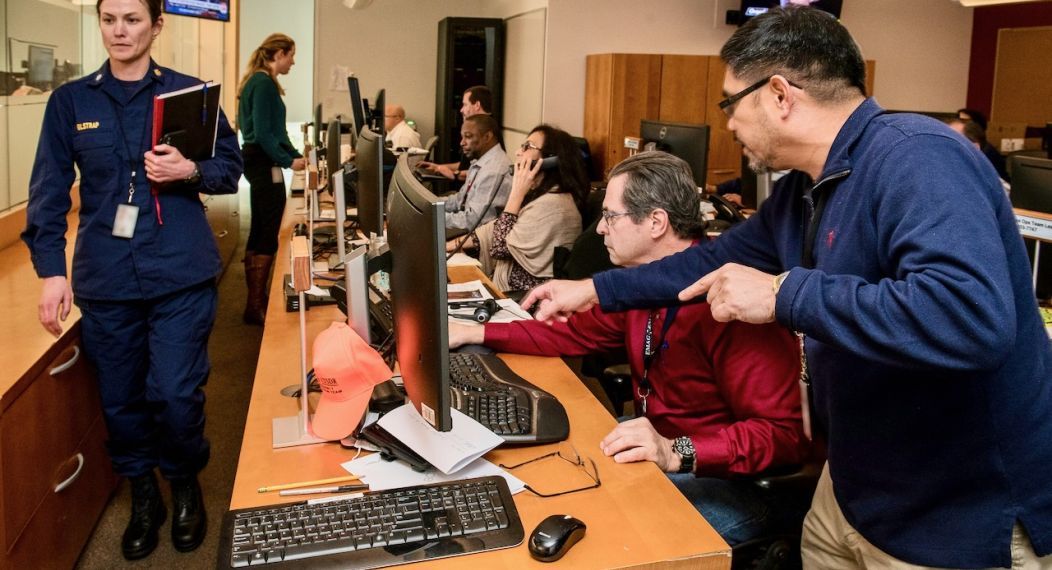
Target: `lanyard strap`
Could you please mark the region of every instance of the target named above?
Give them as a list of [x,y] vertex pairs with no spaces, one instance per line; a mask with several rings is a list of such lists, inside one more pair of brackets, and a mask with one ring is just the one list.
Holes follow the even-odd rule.
[[673,306],[667,309],[660,337],[656,342],[653,336],[653,322],[657,311],[651,311],[646,324],[643,351],[643,372],[640,379],[640,390],[646,390],[648,395],[650,391],[650,384],[648,376],[650,368],[660,351],[660,347],[664,342],[668,332],[675,319],[679,306]]
[[[130,173],[128,202],[131,203],[134,192],[135,180],[139,171],[138,165],[142,164],[142,170],[145,170],[144,159],[136,159],[136,155],[129,146],[124,127],[123,114],[114,101],[112,97],[107,97],[113,111],[118,133],[126,153],[126,159]],[[143,121],[144,125],[138,149],[144,148],[148,141],[152,126],[151,113],[156,90],[156,84],[152,84],[152,80],[146,79],[151,82],[150,94],[147,103]],[[153,198],[158,223],[163,225],[157,189],[151,185],[151,194]]]

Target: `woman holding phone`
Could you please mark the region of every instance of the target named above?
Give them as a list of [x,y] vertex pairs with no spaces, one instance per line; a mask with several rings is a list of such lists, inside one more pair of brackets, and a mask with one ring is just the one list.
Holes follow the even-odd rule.
[[260,325],[264,323],[267,302],[266,286],[275,253],[278,247],[278,235],[286,200],[286,191],[282,169],[304,170],[306,163],[289,139],[286,127],[286,108],[281,98],[284,93],[277,76],[288,74],[295,61],[296,43],[286,34],[273,33],[252,53],[238,91],[239,104],[238,123],[243,139],[242,155],[245,167],[245,175],[250,184],[251,223],[244,261],[248,293],[243,319],[247,323]]
[[[109,437],[107,448],[116,474],[129,478],[132,498],[131,517],[120,544],[127,560],[146,557],[158,544],[158,530],[167,515],[154,472],[157,468],[172,485],[172,541],[178,551],[197,549],[206,534],[205,512],[197,475],[209,460],[209,444],[204,435],[204,387],[210,368],[206,345],[215,319],[217,278],[222,262],[198,194],[234,194],[242,171],[236,136],[220,111],[214,157],[198,161],[187,159],[174,146],[150,143],[154,96],[201,84],[200,80],[157,65],[150,57],[150,47],[164,26],[160,0],[99,0],[96,5],[102,41],[109,57],[98,70],[57,88],[48,100],[30,184],[26,228],[22,235],[43,285],[37,313],[44,328],[58,337],[73,302],[80,308],[81,338],[85,354],[97,371],[100,396]],[[66,234],[74,179],[79,171],[79,225],[70,281],[66,277]]]
[[503,212],[494,220],[480,227],[476,233],[483,269],[492,279],[497,287],[504,291],[527,290],[553,277],[553,259],[555,246],[570,247],[582,230],[581,211],[590,188],[581,151],[573,137],[561,129],[542,123],[534,128],[517,151],[511,192]]

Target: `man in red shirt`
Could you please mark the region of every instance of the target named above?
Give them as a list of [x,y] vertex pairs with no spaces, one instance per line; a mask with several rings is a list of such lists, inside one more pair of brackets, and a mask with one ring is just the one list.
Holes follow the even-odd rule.
[[[754,325],[739,322],[721,323],[714,320],[706,302],[675,307],[605,313],[598,306],[551,325],[534,320],[507,324],[449,325],[450,348],[479,343],[499,351],[552,356],[582,356],[624,346],[630,358],[636,418],[621,422],[600,444],[604,453],[619,462],[651,461],[662,469],[716,530],[732,545],[767,533],[777,517],[753,484],[741,478],[773,467],[803,463],[810,447],[803,433],[799,392],[799,356],[796,339],[778,324]],[[615,265],[639,266],[690,247],[701,231],[700,198],[686,162],[664,152],[645,152],[626,159],[611,171],[598,229]]]

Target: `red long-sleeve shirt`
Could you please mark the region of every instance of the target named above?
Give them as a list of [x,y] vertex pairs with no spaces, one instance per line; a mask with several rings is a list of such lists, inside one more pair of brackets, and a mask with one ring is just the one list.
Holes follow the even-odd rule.
[[[796,338],[786,329],[777,324],[755,325],[739,322],[721,323],[714,320],[707,302],[680,306],[649,371],[651,392],[647,399],[646,415],[662,437],[690,436],[696,449],[695,473],[700,476],[727,476],[756,474],[772,466],[803,463],[810,447],[803,433],[799,389],[799,355]],[[639,382],[643,369],[643,348],[649,309],[606,314],[598,307],[575,315],[565,323],[548,324],[532,321],[486,325],[485,344],[498,351],[550,356],[581,356],[624,345],[629,356],[633,377],[633,395],[637,411],[641,409]],[[666,309],[656,311],[652,329],[655,342],[661,337]]]

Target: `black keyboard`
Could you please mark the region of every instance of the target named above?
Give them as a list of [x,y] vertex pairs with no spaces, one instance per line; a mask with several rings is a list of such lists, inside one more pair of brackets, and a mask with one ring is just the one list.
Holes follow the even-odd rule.
[[567,438],[569,433],[569,422],[564,408],[555,397],[535,386],[511,371],[503,361],[494,355],[488,354],[450,352],[449,357],[450,385],[453,407],[484,425],[509,443],[544,443],[561,441]]
[[466,480],[370,492],[358,498],[313,504],[302,502],[229,511],[224,518],[218,557],[218,568],[236,568],[261,565],[278,568],[374,568],[512,547],[523,542],[524,531],[506,481],[499,475]]

